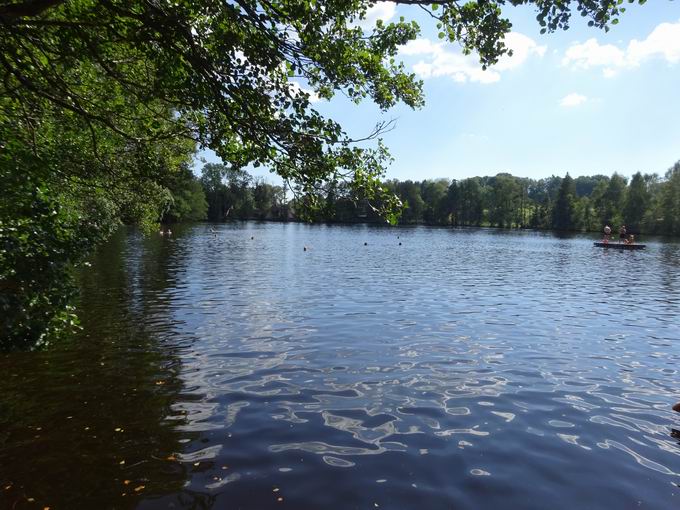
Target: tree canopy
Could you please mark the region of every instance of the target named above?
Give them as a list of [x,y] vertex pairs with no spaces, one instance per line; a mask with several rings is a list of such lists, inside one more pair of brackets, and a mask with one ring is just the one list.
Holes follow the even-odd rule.
[[[356,187],[376,192],[375,179],[388,159],[384,148],[358,148],[337,122],[323,117],[311,106],[308,88],[326,100],[339,92],[357,102],[368,97],[384,110],[400,101],[414,108],[423,104],[421,83],[395,59],[399,47],[419,35],[419,25],[403,18],[392,24],[378,23],[366,30],[357,24],[375,2],[364,0],[213,1],[113,0],[25,0],[0,2],[0,71],[3,115],[21,123],[35,145],[40,145],[41,116],[48,110],[73,120],[90,136],[94,151],[112,134],[135,146],[183,136],[215,151],[225,161],[236,166],[265,165],[306,192],[328,181],[346,179]],[[512,29],[501,7],[533,4],[544,32],[568,27],[573,8],[594,26],[606,28],[625,10],[618,1],[582,0],[573,3],[560,0],[435,1],[399,0],[429,12],[443,37],[461,44],[466,52],[476,52],[484,66],[494,64],[507,50],[502,37]],[[388,126],[380,124],[364,137],[375,138]]]

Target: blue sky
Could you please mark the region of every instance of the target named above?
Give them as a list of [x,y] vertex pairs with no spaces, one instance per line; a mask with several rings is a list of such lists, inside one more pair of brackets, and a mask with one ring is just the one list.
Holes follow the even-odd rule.
[[[380,17],[387,21],[401,16],[418,19],[422,31],[419,40],[402,49],[401,58],[424,82],[426,106],[415,111],[401,105],[383,114],[370,102],[356,106],[341,98],[314,104],[319,111],[339,121],[356,138],[368,133],[378,120],[397,118],[397,128],[383,137],[395,160],[386,173],[387,178],[410,179],[459,178],[508,172],[518,176],[537,178],[569,172],[572,176],[619,172],[627,177],[638,171],[664,173],[680,156],[680,4],[669,0],[656,0],[643,6],[630,5],[621,19],[608,33],[588,26],[577,14],[568,30],[542,36],[532,8],[509,8],[505,11],[513,24],[513,32],[506,43],[515,49],[515,56],[484,73],[472,57],[463,57],[457,45],[439,42],[434,24],[417,7],[399,6],[386,2],[378,3],[370,14],[369,23]],[[279,182],[275,175],[260,171],[271,183]]]

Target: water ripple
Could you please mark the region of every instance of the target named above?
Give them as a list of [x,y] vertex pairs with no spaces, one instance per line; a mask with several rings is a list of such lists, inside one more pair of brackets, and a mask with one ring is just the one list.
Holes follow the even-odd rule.
[[[183,476],[182,488],[166,489],[167,499],[138,496],[144,508],[197,507],[273,508],[285,502],[295,508],[497,508],[672,508],[680,503],[677,483],[680,449],[669,433],[678,424],[669,407],[678,399],[680,280],[677,276],[677,244],[651,243],[644,253],[611,253],[594,249],[588,237],[561,239],[537,233],[442,229],[385,229],[247,223],[217,226],[217,239],[202,225],[178,231],[172,241],[129,236],[121,241],[120,281],[107,282],[106,265],[95,266],[98,276],[83,314],[87,335],[105,357],[110,342],[123,367],[149,350],[134,343],[142,330],[171,362],[156,362],[149,378],[153,390],[168,392],[169,402],[157,412],[174,437],[170,454],[151,453],[140,460],[176,458],[175,476]],[[20,453],[38,432],[0,436],[0,460],[16,465]],[[35,365],[13,358],[0,367],[29,381]],[[118,294],[126,315],[98,328],[110,306],[109,294]],[[23,399],[22,415],[33,416],[37,410]],[[144,387],[132,376],[128,396]],[[616,275],[632,275],[630,285],[620,285]],[[131,429],[135,425],[122,423],[109,428]],[[18,397],[3,408],[20,405]],[[77,359],[69,370],[78,374]]]

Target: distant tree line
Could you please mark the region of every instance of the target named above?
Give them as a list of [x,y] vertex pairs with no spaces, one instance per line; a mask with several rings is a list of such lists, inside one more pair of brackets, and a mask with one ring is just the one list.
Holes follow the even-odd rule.
[[504,173],[488,177],[477,177],[460,180],[389,181],[385,184],[401,198],[404,207],[400,223],[410,224],[421,223],[444,225],[469,225],[508,228],[528,228],[570,231],[600,231],[605,224],[617,227],[625,224],[630,231],[636,232],[680,235],[680,161],[662,177],[656,174],[636,173],[629,181],[619,174],[572,177],[567,173],[565,177],[552,176],[542,179],[521,178]]
[[[489,226],[505,228],[528,228],[573,231],[600,231],[606,223],[616,228],[625,224],[632,233],[680,235],[680,160],[661,177],[657,174],[637,173],[629,180],[619,174],[572,177],[567,173],[565,177],[553,176],[542,179],[519,178],[507,173],[456,180],[441,179],[417,181],[388,180],[383,183],[384,188],[401,200],[402,207],[399,223],[462,226]],[[313,211],[308,207],[309,193],[301,198],[292,193],[289,200],[282,186],[275,186],[251,177],[247,172],[220,164],[207,163],[202,169],[200,179],[187,172],[176,183],[175,190],[170,186],[174,200],[164,216],[164,221],[201,220],[222,221],[232,219],[292,220],[313,219],[319,221],[349,223],[384,223],[379,204],[357,196],[343,183],[330,185],[317,193]]]
[[292,202],[287,199],[283,187],[270,184],[259,178],[254,178],[244,170],[217,163],[206,163],[201,170],[201,174],[199,178],[189,170],[176,178],[168,187],[172,196],[160,218],[162,223],[208,220],[217,222],[235,219],[240,220],[254,219],[261,220],[282,220],[295,219],[291,212]]

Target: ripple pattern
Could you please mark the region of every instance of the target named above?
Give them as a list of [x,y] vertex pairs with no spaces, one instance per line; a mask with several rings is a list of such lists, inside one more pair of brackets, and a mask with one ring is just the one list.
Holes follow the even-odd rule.
[[[184,488],[137,501],[140,508],[188,507],[188,494],[202,494],[213,508],[415,508],[498,508],[549,509],[674,508],[680,504],[680,447],[669,431],[680,422],[670,408],[680,397],[680,244],[649,241],[647,251],[618,253],[596,249],[585,235],[564,239],[547,234],[466,229],[335,227],[246,223],[218,226],[217,238],[203,225],[180,230],[174,238],[145,240],[129,234],[123,244],[125,274],[124,315],[151,336],[158,348],[176,358],[178,387],[164,418],[178,435],[175,458],[184,468]],[[133,356],[134,339],[120,340],[121,331],[100,329],[90,335],[117,338]],[[92,299],[85,312],[95,316],[107,298]]]

